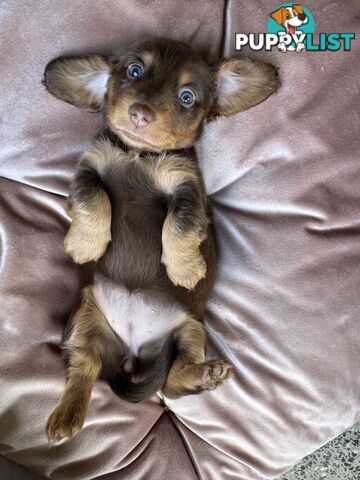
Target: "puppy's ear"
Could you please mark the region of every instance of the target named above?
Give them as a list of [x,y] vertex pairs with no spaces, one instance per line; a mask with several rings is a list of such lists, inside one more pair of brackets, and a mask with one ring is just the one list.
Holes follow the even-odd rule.
[[50,62],[45,68],[43,83],[49,92],[63,101],[92,112],[100,111],[102,107],[107,88],[107,84],[111,73],[111,68],[106,58],[99,55],[92,55],[81,57],[60,57]]
[[219,116],[220,115],[229,116],[255,106],[263,101],[277,90],[279,83],[276,70],[272,65],[265,63],[253,61],[249,59],[227,59],[220,64],[216,74],[216,92],[215,111],[212,112],[212,116]]
[[304,13],[303,10],[302,4],[294,4],[293,3],[292,8],[296,10],[298,14],[302,14]]
[[271,18],[273,18],[277,23],[281,25],[284,19],[284,9],[285,11],[287,10],[283,7],[280,7],[279,9],[271,13]]

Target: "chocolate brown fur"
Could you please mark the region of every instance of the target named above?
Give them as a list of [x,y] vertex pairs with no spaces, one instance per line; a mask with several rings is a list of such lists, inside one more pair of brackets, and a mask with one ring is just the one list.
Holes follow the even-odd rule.
[[[205,122],[218,115],[230,115],[258,104],[277,89],[276,72],[271,66],[246,60],[229,60],[209,66],[198,53],[182,42],[160,39],[155,39],[134,46],[108,59],[97,55],[77,58],[61,58],[53,61],[46,67],[44,83],[50,93],[67,102],[91,111],[103,110],[106,127],[82,157],[71,189],[69,201],[72,223],[65,239],[65,249],[77,263],[94,262],[94,282],[84,290],[81,305],[73,318],[71,334],[65,345],[69,360],[68,378],[64,395],[48,421],[47,434],[51,440],[71,435],[82,426],[94,381],[101,372],[116,393],[129,401],[141,401],[163,388],[164,394],[174,398],[214,388],[226,379],[231,367],[222,360],[205,361],[206,334],[201,321],[215,276],[215,246],[209,206],[193,146]],[[120,300],[139,309],[145,315],[156,314],[159,318],[152,331],[145,318],[143,328],[157,335],[157,327],[162,333],[136,350],[131,339],[120,338],[115,330],[134,318],[118,320]],[[154,312],[147,308],[152,301],[158,306]],[[166,319],[167,312],[174,312],[174,318]],[[168,332],[165,327],[168,321],[173,326]]]
[[106,320],[96,304],[90,287],[86,287],[82,293],[81,305],[73,317],[71,332],[63,347],[69,360],[65,391],[59,403],[49,418],[46,427],[46,431],[49,439],[58,440],[64,437],[72,435],[82,428],[87,410],[93,385],[101,370],[101,357],[104,348],[106,335]]
[[185,321],[181,327],[174,331],[174,338],[177,345],[178,354],[171,367],[163,389],[164,394],[170,398],[177,398],[186,395],[200,393],[205,390],[211,390],[215,388],[225,380],[229,375],[231,371],[230,365],[226,362],[219,360],[205,362],[205,352],[206,334],[203,325],[198,321],[192,318]]

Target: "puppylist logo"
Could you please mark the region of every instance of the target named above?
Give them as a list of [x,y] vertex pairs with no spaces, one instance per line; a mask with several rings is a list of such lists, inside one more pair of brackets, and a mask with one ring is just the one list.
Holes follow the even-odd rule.
[[347,51],[351,51],[351,42],[355,37],[355,33],[319,33],[317,37],[315,35],[315,22],[311,13],[306,7],[301,4],[286,3],[280,6],[270,13],[268,20],[268,33],[235,33],[235,48],[238,52],[247,44],[251,50],[263,50],[270,51],[274,47],[284,53],[291,51],[300,52],[304,50],[309,51],[337,51],[342,50]]

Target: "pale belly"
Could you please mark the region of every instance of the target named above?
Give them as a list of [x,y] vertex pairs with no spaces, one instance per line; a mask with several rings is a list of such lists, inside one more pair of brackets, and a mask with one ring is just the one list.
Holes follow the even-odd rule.
[[139,355],[139,351],[144,344],[154,341],[169,334],[172,330],[181,325],[188,316],[186,310],[174,300],[165,294],[147,290],[130,292],[125,287],[109,282],[100,276],[96,276],[93,290],[96,301],[106,318],[110,326],[128,347],[130,352],[135,356]]

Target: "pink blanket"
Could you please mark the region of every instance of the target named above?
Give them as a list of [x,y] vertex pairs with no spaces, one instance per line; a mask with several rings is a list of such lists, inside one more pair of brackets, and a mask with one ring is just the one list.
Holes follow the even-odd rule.
[[[4,1],[0,4],[0,272],[0,454],[51,479],[257,480],[274,477],[354,423],[359,414],[360,207],[359,40],[353,41],[351,52],[272,52],[244,50],[245,55],[277,64],[283,85],[278,93],[250,111],[208,125],[197,148],[209,193],[212,197],[220,247],[220,270],[206,319],[209,336],[209,354],[227,358],[234,366],[235,376],[216,391],[172,401],[157,396],[145,403],[133,405],[121,401],[100,381],[96,384],[84,429],[69,441],[48,448],[44,430],[47,419],[63,389],[65,372],[59,349],[63,328],[84,278],[81,271],[64,255],[62,242],[69,220],[65,211],[66,197],[78,158],[98,128],[101,117],[71,107],[50,96],[40,84],[45,64],[58,55],[85,52],[104,52],[148,36],[161,35],[190,41],[214,55],[234,55],[235,32],[266,32],[269,13],[277,6],[264,0],[212,1],[71,0]],[[316,32],[357,32],[360,7],[358,0],[328,2],[321,0],[308,4],[316,21]]]

